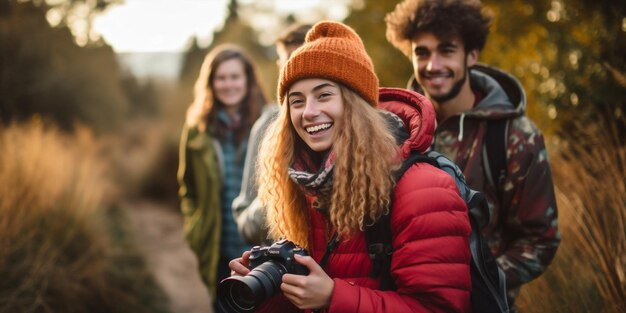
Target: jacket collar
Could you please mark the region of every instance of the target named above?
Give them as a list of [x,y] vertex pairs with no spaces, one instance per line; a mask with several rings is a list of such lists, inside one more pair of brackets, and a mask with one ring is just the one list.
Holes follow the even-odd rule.
[[411,150],[416,150],[423,153],[429,148],[432,142],[436,123],[435,118],[435,113],[432,105],[426,97],[413,91],[397,88],[380,88],[379,107],[396,115],[401,119],[408,134],[408,138],[400,145],[400,149],[403,159],[409,155]]

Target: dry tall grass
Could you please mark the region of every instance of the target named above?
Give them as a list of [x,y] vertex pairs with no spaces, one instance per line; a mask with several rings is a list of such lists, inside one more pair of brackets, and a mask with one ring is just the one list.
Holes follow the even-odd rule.
[[[46,128],[37,123],[24,126],[14,125],[0,130],[0,312],[149,312],[153,307],[146,305],[136,293],[135,283],[145,283],[145,277],[131,276],[137,272],[120,273],[119,269],[128,270],[128,266],[119,263],[120,258],[111,239],[109,226],[104,222],[107,218],[104,209],[108,205],[107,201],[115,198],[115,191],[107,174],[110,169],[105,161],[101,159],[102,147],[87,129],[79,129],[75,135],[64,134],[53,128]],[[133,263],[138,260],[125,258]]]
[[626,265],[626,147],[621,136],[613,126],[594,124],[572,130],[571,140],[560,143],[551,159],[551,164],[555,180],[557,201],[559,210],[559,226],[562,237],[562,242],[553,263],[542,277],[524,287],[518,302],[521,312],[626,312],[626,280],[624,272]]

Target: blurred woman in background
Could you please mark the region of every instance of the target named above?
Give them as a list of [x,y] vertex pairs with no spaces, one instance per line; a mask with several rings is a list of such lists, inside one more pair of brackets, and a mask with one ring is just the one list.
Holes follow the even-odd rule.
[[180,186],[179,193],[184,220],[184,229],[186,240],[196,255],[201,276],[214,300],[216,283],[229,275],[228,261],[239,256],[249,248],[239,236],[233,217],[231,207],[232,200],[238,195],[240,189],[248,138],[251,127],[260,115],[266,100],[258,81],[252,61],[240,48],[232,45],[222,45],[215,48],[207,54],[194,87],[194,99],[188,110],[181,137],[179,166],[177,178]]

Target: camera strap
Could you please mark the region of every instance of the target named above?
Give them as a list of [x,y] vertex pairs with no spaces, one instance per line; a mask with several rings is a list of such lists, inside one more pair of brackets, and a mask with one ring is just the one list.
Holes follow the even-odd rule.
[[327,244],[325,252],[319,264],[323,268],[325,267],[332,252],[336,247],[338,243],[338,235],[336,231],[333,234],[333,235]]

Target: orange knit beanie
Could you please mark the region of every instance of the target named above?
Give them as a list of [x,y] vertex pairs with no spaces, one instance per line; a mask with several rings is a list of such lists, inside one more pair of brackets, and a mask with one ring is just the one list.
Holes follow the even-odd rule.
[[365,100],[373,106],[377,106],[379,82],[374,70],[373,64],[360,38],[353,29],[341,23],[328,21],[316,23],[306,35],[305,43],[293,53],[287,63],[282,67],[279,78],[278,91],[279,104],[282,104],[285,96],[292,84],[299,80],[307,78],[322,78],[340,83],[356,92]]

